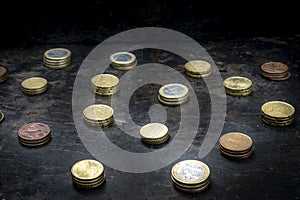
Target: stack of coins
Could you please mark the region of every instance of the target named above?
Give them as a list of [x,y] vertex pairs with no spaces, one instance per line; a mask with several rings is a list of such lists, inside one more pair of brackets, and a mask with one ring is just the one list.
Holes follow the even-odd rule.
[[288,80],[286,79],[290,78],[291,74],[288,70],[288,66],[287,65],[280,62],[268,62],[261,65],[261,75],[266,78],[272,80],[276,80],[278,81],[283,80]]
[[223,83],[225,88],[225,92],[230,95],[235,96],[246,96],[250,94],[253,90],[252,85],[252,81],[246,77],[234,76],[226,79],[225,79]]
[[98,187],[104,184],[106,177],[104,171],[104,166],[99,161],[91,159],[85,159],[79,161],[74,164],[73,165],[71,169],[72,181],[75,187],[83,189],[89,189]]
[[31,147],[35,147],[43,145],[47,143],[51,140],[51,136],[50,132],[51,132],[49,127],[47,124],[39,123],[30,123],[21,127],[18,131],[18,135],[19,143],[25,146]]
[[174,187],[179,190],[185,192],[191,193],[195,193],[200,192],[204,190],[209,186],[210,182],[210,170],[208,166],[204,163],[200,161],[196,160],[186,160],[179,162],[173,166],[171,174],[172,174],[171,177]]
[[170,136],[169,135],[168,129],[166,125],[159,123],[150,123],[145,125],[140,128],[140,134],[142,138],[142,141],[148,144],[152,145],[156,145],[164,143],[168,140]]
[[185,85],[176,83],[170,83],[172,84],[167,84],[162,86],[159,90],[158,100],[163,104],[171,106],[174,106],[179,105],[187,101],[189,92],[187,87]]
[[198,78],[202,78],[206,77],[210,75],[212,71],[211,70],[211,64],[205,61],[201,60],[193,60],[188,62],[184,65],[186,74],[191,77]]
[[70,65],[71,63],[71,51],[67,49],[63,48],[52,48],[54,49],[50,49],[44,52],[43,61],[44,65],[49,68],[54,69],[61,69],[66,67]]
[[234,159],[243,159],[247,158],[252,155],[254,150],[253,145],[252,139],[247,135],[243,133],[237,132],[231,132],[223,135],[219,138],[219,142],[220,152],[226,157]]
[[28,78],[23,81],[22,80],[21,87],[22,90],[25,94],[30,95],[37,95],[45,92],[46,90],[47,92],[47,83],[48,83],[46,79],[41,77],[30,77],[32,78]]
[[111,125],[113,121],[113,109],[109,106],[102,104],[94,104],[96,105],[91,105],[87,107],[83,110],[83,116],[84,122],[91,126],[95,126],[106,127]]
[[294,120],[295,108],[291,105],[288,103],[280,101],[271,101],[264,103],[261,107],[261,117],[262,121],[269,125],[278,126],[285,126],[291,124]]
[[6,68],[0,66],[0,83],[5,82],[8,78],[8,74]]
[[134,54],[127,52],[117,52],[113,54],[110,57],[111,62],[111,66],[116,69],[123,70],[129,70],[135,67],[136,67],[137,63],[136,56]]
[[2,114],[4,113],[0,111],[0,123],[4,120],[4,116],[6,115]]
[[95,76],[91,79],[91,80],[93,92],[96,94],[103,95],[111,95],[118,91],[119,78],[111,74],[100,74]]

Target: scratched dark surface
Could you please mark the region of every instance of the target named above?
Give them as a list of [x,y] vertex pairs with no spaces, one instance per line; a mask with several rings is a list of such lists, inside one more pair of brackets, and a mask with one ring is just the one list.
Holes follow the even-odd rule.
[[[0,109],[5,115],[5,119],[0,125],[0,199],[30,199],[34,200],[49,199],[249,199],[300,199],[300,193],[300,142],[299,123],[300,99],[299,90],[300,40],[299,33],[294,26],[289,26],[277,20],[278,26],[284,27],[285,31],[276,29],[271,25],[262,29],[255,29],[251,20],[246,20],[247,24],[237,22],[231,17],[197,15],[198,7],[184,6],[185,12],[175,15],[183,8],[175,3],[172,8],[167,0],[162,3],[146,3],[145,7],[150,6],[151,11],[139,5],[132,8],[127,6],[130,11],[123,19],[123,8],[109,9],[113,3],[107,3],[102,8],[99,0],[81,9],[92,10],[95,14],[81,17],[73,14],[81,8],[78,4],[69,15],[40,15],[34,23],[28,15],[18,21],[12,20],[4,23],[17,23],[12,29],[2,32],[0,55],[0,65],[6,67],[10,78],[0,85]],[[70,168],[76,161],[93,157],[82,143],[75,127],[72,112],[72,98],[73,86],[78,70],[85,58],[97,45],[110,36],[129,29],[144,26],[153,26],[170,28],[181,32],[193,38],[203,46],[215,62],[223,79],[235,75],[245,76],[253,81],[254,92],[246,97],[226,97],[227,105],[226,118],[222,133],[238,131],[248,134],[254,141],[254,154],[248,159],[237,161],[227,159],[220,155],[217,143],[212,150],[202,161],[210,166],[212,183],[207,190],[198,194],[185,194],[174,189],[170,177],[170,170],[177,161],[188,159],[196,159],[210,121],[210,104],[208,91],[203,81],[185,76],[192,86],[199,100],[201,113],[198,133],[188,150],[174,163],[156,171],[139,174],[126,173],[105,166],[106,182],[101,188],[85,191],[76,189],[72,184]],[[287,127],[274,127],[264,124],[260,118],[260,107],[265,101],[282,100],[291,104],[296,108],[295,122]],[[52,139],[47,145],[36,148],[26,148],[18,143],[17,131],[20,126],[35,121],[46,123],[51,127]],[[145,85],[134,93],[129,105],[132,118],[139,125],[149,122],[150,118],[146,115],[151,105],[158,102],[154,95],[160,85]],[[42,65],[42,57],[45,50],[55,47],[64,47],[72,50],[72,65],[61,70],[51,70]],[[170,53],[157,50],[146,50],[137,52],[141,62],[157,62],[169,65],[184,75],[182,60]],[[263,78],[259,72],[260,66],[267,61],[279,61],[288,64],[292,77],[285,81],[270,81]],[[30,76],[42,76],[48,79],[48,89],[46,93],[31,97],[23,94],[20,88],[21,81]],[[155,151],[153,147],[141,146],[140,141],[125,136],[120,139],[122,132],[114,125],[115,132],[108,137],[113,143],[126,150],[133,152]],[[167,122],[173,135],[179,124],[180,109],[167,109]],[[268,17],[260,21],[260,25],[270,22],[276,23]],[[108,69],[121,77],[124,73]],[[59,13],[68,7],[63,5]],[[134,13],[144,18],[139,18]]]

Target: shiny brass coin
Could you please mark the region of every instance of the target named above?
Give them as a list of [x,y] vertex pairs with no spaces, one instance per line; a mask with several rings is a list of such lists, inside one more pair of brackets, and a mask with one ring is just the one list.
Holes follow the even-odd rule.
[[211,72],[211,65],[210,63],[203,60],[193,60],[188,62],[184,65],[186,72],[190,73],[191,74],[198,75],[207,74]]
[[77,179],[84,181],[94,180],[95,179],[100,176],[101,176],[104,171],[104,166],[99,161],[91,159],[86,159],[78,161],[74,164],[73,165],[71,169],[72,176],[73,176]]
[[94,104],[96,105],[91,105],[87,107],[83,110],[83,116],[87,119],[93,121],[102,121],[107,120],[113,117],[113,110],[110,106],[102,104]]
[[292,115],[288,117],[283,118],[279,118],[271,117],[267,115],[262,112],[261,113],[261,117],[266,119],[267,120],[276,122],[280,122],[278,123],[282,122],[285,123],[283,122],[288,122],[294,119],[294,115]]
[[4,116],[3,112],[0,111],[0,123],[4,120],[5,114]]
[[265,118],[261,118],[263,122],[269,125],[274,126],[287,126],[293,123],[294,120],[288,121],[289,122],[279,123],[275,122],[266,120]]
[[223,135],[219,138],[219,143],[224,149],[228,149],[229,151],[233,151],[237,152],[244,151],[251,148],[253,144],[252,140],[248,135],[238,132],[230,132]]
[[179,185],[173,184],[176,189],[183,192],[190,193],[198,193],[203,191],[207,189],[210,184],[210,179],[207,184],[202,186],[198,188],[193,188],[189,189],[189,188],[180,187]]
[[175,180],[181,183],[186,184],[198,184],[202,183],[208,179],[210,175],[210,170],[208,166],[204,163],[200,161],[196,160],[185,160],[180,162],[179,162],[173,166],[172,171],[172,175]]
[[62,60],[66,59],[71,56],[71,51],[69,49],[63,48],[54,48],[50,49],[44,52],[44,56],[46,59],[55,60]]
[[150,140],[143,138],[142,141],[147,144],[152,145],[159,145],[164,143],[168,141],[170,137],[169,135],[164,136],[166,137],[156,140]]
[[142,138],[150,139],[155,140],[162,138],[168,134],[168,127],[166,125],[159,123],[150,123],[145,125],[140,128],[140,134]]
[[117,76],[110,74],[101,74],[94,76],[91,80],[92,84],[96,87],[103,88],[109,88],[116,87],[119,83],[119,78]]
[[175,106],[180,105],[184,103],[189,99],[187,98],[186,98],[180,101],[166,101],[161,98],[161,96],[158,96],[158,100],[163,104],[169,106]]
[[82,180],[77,178],[72,175],[72,181],[76,183],[76,184],[85,185],[91,185],[96,184],[102,181],[103,181],[103,180],[105,177],[104,171],[100,176],[92,180]]
[[28,95],[36,95],[41,94],[47,91],[48,87],[47,89],[47,86],[39,89],[30,89],[30,90],[23,88],[21,88],[22,92]]
[[177,83],[171,83],[169,84],[163,85],[159,90],[159,95],[165,98],[170,99],[179,99],[188,95],[188,89],[185,85]]
[[104,184],[106,180],[106,176],[104,174],[104,177],[100,180],[97,182],[93,184],[78,184],[77,182],[73,182],[74,186],[81,189],[89,189],[96,188]]
[[28,78],[23,81],[22,82],[21,84],[22,88],[29,90],[35,90],[43,88],[47,86],[47,80],[45,78],[39,77],[30,77],[32,78]]
[[245,77],[235,76],[227,78],[223,81],[223,83],[225,88],[227,88],[231,90],[245,90],[251,87],[252,85],[252,81],[249,79]]
[[251,94],[252,93],[252,89],[246,92],[240,92],[242,93],[236,92],[231,92],[227,90],[225,90],[226,94],[233,96],[247,96]]
[[281,101],[270,101],[265,103],[261,106],[261,111],[267,116],[273,117],[276,118],[287,118],[295,114],[295,109],[291,104]]
[[113,123],[113,118],[109,119],[110,120],[100,121],[95,121],[89,120],[85,118],[84,119],[84,123],[88,125],[89,126],[96,127],[100,127],[98,126],[103,127],[107,127],[112,125]]

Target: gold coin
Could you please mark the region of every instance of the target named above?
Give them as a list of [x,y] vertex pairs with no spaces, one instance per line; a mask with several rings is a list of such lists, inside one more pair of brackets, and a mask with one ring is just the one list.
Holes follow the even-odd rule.
[[51,49],[50,49],[44,52],[44,56],[46,59],[53,60],[64,60],[70,57],[71,55],[71,51],[65,48],[53,48]]
[[93,86],[101,88],[108,88],[115,87],[119,82],[119,78],[111,74],[101,74],[94,76],[91,80],[91,81],[93,85]]
[[191,77],[196,78],[204,78],[209,76],[213,73],[211,72],[210,72],[206,74],[194,74],[187,71],[186,70],[186,74]]
[[109,119],[112,118],[113,114],[113,109],[109,106],[102,104],[94,104],[96,105],[91,105],[87,107],[83,110],[83,114],[86,119],[93,121],[104,121]]
[[293,115],[294,115],[295,111],[294,107],[290,104],[282,101],[271,101],[264,103],[261,107],[262,112],[266,115],[271,117],[278,118],[287,118]]
[[86,159],[77,162],[72,166],[71,170],[72,176],[80,180],[84,180],[88,181],[89,180],[93,180],[100,176],[103,172],[104,174],[104,166],[99,161],[91,159]]
[[181,183],[190,185],[193,184],[198,184],[202,183],[208,179],[210,175],[210,170],[208,166],[204,163],[200,161],[196,160],[184,160],[174,165],[172,169],[172,175],[176,181],[180,182]]
[[128,65],[136,61],[136,56],[134,54],[127,52],[117,52],[113,54],[110,57],[111,62],[119,65]]
[[201,60],[195,60],[187,62],[184,66],[186,71],[191,74],[198,75],[207,74],[211,72],[211,64],[205,61]]
[[203,191],[207,189],[210,184],[210,180],[208,180],[207,184],[197,188],[188,188],[180,187],[179,185],[173,184],[177,190],[178,189],[180,191],[188,193],[198,193]]
[[236,132],[232,132],[222,135],[219,139],[219,143],[224,149],[228,149],[229,151],[240,152],[247,150],[251,148],[253,144],[252,139],[247,135],[242,133]]
[[163,85],[159,90],[159,95],[165,98],[170,99],[180,99],[188,95],[188,89],[185,85],[177,83],[171,83],[169,84]]
[[4,116],[3,112],[0,111],[0,123],[4,120]]
[[165,137],[168,133],[168,129],[166,125],[159,123],[150,123],[145,125],[140,128],[140,134],[142,138],[151,139],[153,140],[158,139]]
[[224,87],[229,89],[232,90],[245,90],[251,87],[252,85],[252,81],[249,79],[245,77],[235,76],[227,78],[223,81]]
[[45,78],[39,77],[30,77],[32,78],[28,78],[23,81],[22,81],[21,85],[24,89],[31,90],[37,90],[47,86],[47,80]]

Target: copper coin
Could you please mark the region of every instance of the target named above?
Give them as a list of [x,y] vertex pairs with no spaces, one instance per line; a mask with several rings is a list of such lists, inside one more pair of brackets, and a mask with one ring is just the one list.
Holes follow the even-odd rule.
[[276,73],[274,74],[279,73],[283,73],[287,71],[288,71],[288,67],[287,65],[280,62],[266,62],[268,63],[264,63],[261,67],[261,70],[268,73],[273,73],[271,74]]
[[7,70],[3,67],[0,66],[0,83],[6,81],[8,78]]
[[25,125],[20,128],[19,127],[18,133],[19,137],[23,139],[24,140],[32,141],[36,140],[40,140],[46,137],[50,134],[50,129],[48,125],[41,123],[30,123]]
[[241,152],[251,148],[253,144],[252,139],[247,135],[242,133],[236,132],[229,132],[231,133],[227,133],[221,136],[219,140],[219,144],[225,149],[229,150],[230,151],[234,151]]

